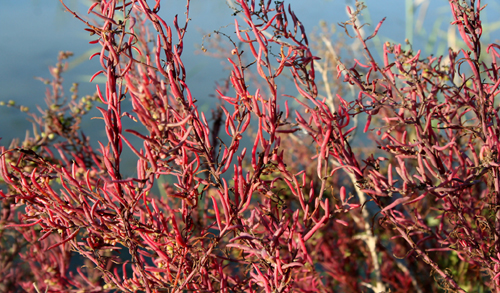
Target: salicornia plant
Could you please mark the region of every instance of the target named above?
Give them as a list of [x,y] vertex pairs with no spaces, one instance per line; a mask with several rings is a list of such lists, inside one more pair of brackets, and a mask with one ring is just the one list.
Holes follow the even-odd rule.
[[[359,19],[363,4],[348,9],[349,21],[340,24],[347,34],[361,44],[363,58],[338,58],[346,44],[335,42],[326,28],[311,43],[297,14],[283,1],[234,0],[234,35],[222,34],[230,48],[212,44],[230,65],[227,83],[204,91],[216,95],[218,103],[208,116],[190,90],[183,56],[191,3],[187,0],[185,19],[164,20],[159,15],[161,0],[94,1],[87,12],[96,18],[89,22],[61,0],[65,9],[86,25],[85,30],[96,38],[91,43],[98,48],[92,58],[103,67],[91,79],[103,74],[107,83],[92,97],[79,98],[75,85],[69,98],[63,93],[61,76],[68,53],[61,53],[46,99],[47,108],[30,114],[34,127],[22,143],[15,141],[1,149],[0,170],[4,185],[0,224],[0,274],[2,291],[95,292],[362,292],[462,292],[484,290],[500,291],[500,191],[498,142],[500,134],[497,97],[500,83],[497,44],[482,45],[481,2],[449,0],[453,23],[468,48],[439,57],[426,57],[399,44],[385,43],[381,62],[372,53],[369,40],[376,36],[383,20],[368,34]],[[108,140],[95,143],[79,129],[80,121],[95,106]],[[134,159],[136,170],[124,170],[123,163]],[[131,130],[123,126],[126,119],[139,126]],[[123,155],[130,148],[134,158]],[[341,80],[331,80],[332,73]]]

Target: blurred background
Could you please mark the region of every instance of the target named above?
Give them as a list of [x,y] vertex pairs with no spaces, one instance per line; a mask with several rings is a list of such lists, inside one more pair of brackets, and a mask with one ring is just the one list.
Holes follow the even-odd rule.
[[[80,83],[80,96],[89,95],[95,91],[95,83],[103,83],[103,78],[94,80],[94,84],[89,83],[89,79],[100,67],[98,59],[88,61],[88,57],[98,50],[98,45],[87,44],[92,38],[84,29],[84,24],[65,11],[58,0],[21,0],[19,1],[3,1],[0,10],[0,101],[8,102],[12,100],[33,110],[36,104],[44,106],[45,85],[34,77],[51,78],[48,67],[54,65],[59,51],[70,51],[75,54],[70,60],[69,71],[64,75],[67,91],[73,82]],[[451,18],[448,0],[366,0],[367,10],[363,11],[363,20],[373,25],[365,29],[370,33],[383,17],[388,17],[379,33],[380,37],[371,41],[380,51],[382,42],[389,41],[403,44],[407,38],[412,44],[414,49],[422,49],[424,55],[445,53],[448,47],[465,48],[464,44],[456,41],[457,34],[454,28],[448,29]],[[206,111],[209,107],[207,103],[214,93],[215,82],[224,80],[228,74],[224,69],[223,61],[203,54],[200,49],[204,36],[216,30],[232,35],[234,31],[234,12],[230,7],[231,0],[192,0],[187,38],[183,57],[188,74],[188,84],[196,84],[190,88],[197,100],[204,101]],[[354,0],[288,0],[309,34],[321,34],[320,25],[336,30],[334,36],[343,34],[343,30],[336,24],[348,20],[345,7],[354,5]],[[27,115],[13,108],[2,106],[0,110],[0,135],[3,145],[8,145],[13,137],[24,137],[26,129],[31,129],[31,124],[26,120]],[[487,1],[486,13],[482,15],[485,29],[483,33],[483,42],[492,42],[500,39],[500,21],[496,12],[500,11],[500,0]],[[185,1],[177,0],[162,1],[162,17],[171,25],[174,14],[179,14],[179,22],[184,22]],[[91,1],[73,0],[65,0],[66,5],[84,17]],[[97,119],[92,120],[88,119],[82,125],[84,129],[95,129],[103,122]],[[99,133],[93,132],[104,138],[104,130]],[[333,37],[332,44],[337,40]]]

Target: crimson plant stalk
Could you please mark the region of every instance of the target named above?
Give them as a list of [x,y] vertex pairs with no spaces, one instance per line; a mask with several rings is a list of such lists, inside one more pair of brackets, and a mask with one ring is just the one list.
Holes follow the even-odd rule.
[[[35,128],[20,146],[15,142],[1,153],[0,171],[8,190],[1,193],[3,200],[1,233],[15,246],[10,252],[3,248],[1,275],[9,289],[62,291],[231,292],[360,292],[368,288],[378,292],[417,292],[443,290],[463,292],[479,283],[500,293],[500,212],[496,211],[500,197],[498,153],[498,107],[495,100],[500,82],[496,60],[500,49],[496,43],[485,47],[490,61],[482,60],[480,1],[465,3],[449,0],[451,13],[467,48],[458,52],[450,51],[447,57],[425,57],[398,44],[385,43],[382,64],[372,54],[368,44],[382,26],[382,20],[370,36],[364,38],[358,20],[363,4],[348,9],[350,20],[342,24],[347,34],[363,44],[365,60],[335,61],[339,77],[357,90],[353,98],[322,94],[316,82],[316,68],[321,56],[314,56],[305,29],[292,9],[283,2],[236,0],[235,36],[228,36],[231,46],[226,56],[231,68],[227,85],[216,88],[219,103],[210,118],[198,108],[199,103],[191,93],[182,57],[191,3],[187,1],[186,18],[166,21],[159,16],[160,0],[110,1],[95,1],[86,12],[96,17],[91,24],[61,1],[66,10],[84,23],[99,49],[92,56],[103,68],[90,79],[103,74],[107,83],[93,97],[64,99],[61,75],[67,54],[62,54],[47,96],[47,110],[40,109],[42,116],[30,114]],[[92,149],[89,137],[77,130],[84,114],[96,104],[108,139]],[[362,131],[369,134],[379,148],[361,149],[354,141],[359,116],[367,119]],[[133,176],[123,175],[124,147],[135,153],[136,170]],[[32,269],[21,280],[11,259],[17,256]],[[294,94],[280,82],[289,72],[295,85]],[[78,253],[86,264],[73,271],[69,263]],[[125,119],[141,125],[143,130],[124,129]],[[365,206],[367,199],[375,204],[377,215],[371,215]],[[124,103],[132,104],[129,113],[121,108]],[[154,195],[158,187],[162,196]]]

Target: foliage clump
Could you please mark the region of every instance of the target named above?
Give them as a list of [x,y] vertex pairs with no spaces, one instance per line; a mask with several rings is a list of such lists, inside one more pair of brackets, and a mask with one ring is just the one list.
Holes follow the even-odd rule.
[[[182,25],[176,15],[171,26],[159,16],[160,1],[95,1],[87,11],[96,16],[99,24],[92,25],[63,3],[64,7],[85,25],[99,50],[92,56],[103,66],[92,78],[104,74],[107,84],[93,96],[79,98],[76,84],[68,97],[63,93],[62,76],[69,53],[61,53],[46,95],[47,107],[36,114],[10,100],[7,105],[29,113],[34,126],[32,133],[1,148],[0,173],[3,183],[0,225],[0,291],[105,292],[118,290],[126,292],[255,292],[360,292],[368,288],[376,292],[465,292],[469,290],[500,290],[500,187],[498,94],[500,45],[490,44],[482,49],[481,3],[449,0],[454,25],[468,48],[437,57],[424,57],[420,51],[407,50],[400,44],[384,43],[381,63],[374,58],[368,41],[376,36],[384,20],[365,38],[359,18],[363,3],[347,9],[351,19],[341,24],[347,35],[359,41],[365,58],[340,61],[338,57],[344,43],[333,44],[324,34],[316,44],[316,55],[299,18],[283,1],[236,1],[235,35],[225,35],[231,50],[212,44],[229,63],[227,83],[217,86],[217,104],[208,118],[191,92],[182,58],[185,34],[188,30],[190,1]],[[95,143],[80,130],[80,123],[93,107],[99,111],[108,141]],[[133,151],[136,169],[132,176],[124,176],[124,147]],[[125,129],[123,121],[129,118],[144,129]],[[365,135],[374,143],[360,146],[358,136]],[[290,74],[294,87],[284,86],[285,73]],[[131,104],[132,111],[122,111],[123,103]],[[490,62],[481,61],[483,54],[489,54]]]

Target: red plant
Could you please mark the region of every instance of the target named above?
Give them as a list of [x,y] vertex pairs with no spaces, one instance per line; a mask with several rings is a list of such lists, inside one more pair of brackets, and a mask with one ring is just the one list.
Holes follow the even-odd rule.
[[[362,43],[367,61],[334,62],[345,83],[358,89],[352,100],[330,93],[323,97],[317,85],[315,68],[319,68],[326,85],[326,67],[312,52],[304,28],[291,8],[280,1],[236,1],[242,21],[235,20],[236,37],[227,60],[232,66],[227,86],[216,89],[220,103],[209,120],[191,94],[182,57],[189,20],[189,0],[184,25],[175,17],[172,27],[158,15],[161,2],[131,1],[95,1],[87,12],[96,16],[100,24],[91,25],[61,1],[66,9],[85,24],[101,50],[91,57],[99,59],[103,69],[92,76],[105,75],[107,84],[93,97],[65,99],[61,84],[63,61],[69,54],[61,54],[58,66],[53,69],[52,92],[47,92],[47,110],[40,109],[42,116],[31,114],[35,126],[33,136],[28,135],[20,147],[15,141],[1,152],[0,171],[8,190],[1,192],[3,202],[0,232],[2,236],[0,275],[6,291],[25,290],[71,291],[222,292],[312,292],[361,292],[367,287],[377,292],[422,292],[442,290],[462,292],[487,287],[500,293],[500,213],[496,208],[500,199],[498,151],[499,122],[495,100],[500,82],[496,60],[500,46],[492,44],[486,48],[492,62],[482,62],[480,2],[461,3],[449,0],[454,22],[468,48],[444,57],[421,57],[420,52],[404,51],[400,44],[384,44],[383,66],[375,60],[366,42],[377,34],[382,22],[365,39],[357,22],[363,4],[357,3],[350,20],[342,24],[348,34]],[[109,140],[93,150],[88,136],[78,132],[80,120],[96,102]],[[364,129],[378,145],[378,149],[356,147],[354,140],[359,117],[367,117]],[[135,175],[126,177],[122,166],[124,148],[130,148],[137,158]],[[297,95],[291,95],[279,81],[287,71],[291,72]],[[144,131],[124,129],[123,119],[130,119],[144,126]],[[122,111],[122,103],[132,103],[132,112]],[[365,207],[368,198],[377,206]],[[258,83],[250,82],[253,76],[261,77]],[[157,187],[164,196],[153,195]]]

